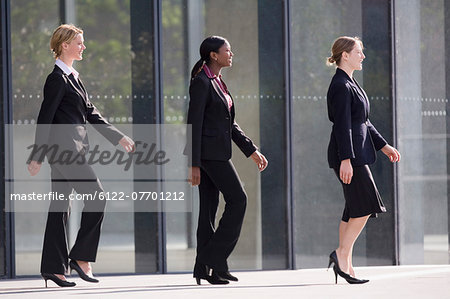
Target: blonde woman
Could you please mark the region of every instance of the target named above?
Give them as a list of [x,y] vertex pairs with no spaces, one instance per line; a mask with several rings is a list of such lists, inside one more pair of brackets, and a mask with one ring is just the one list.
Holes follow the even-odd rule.
[[[80,79],[79,74],[73,67],[73,62],[82,60],[83,52],[86,48],[84,44],[83,31],[75,26],[65,24],[58,27],[51,36],[50,47],[56,59],[53,71],[48,75],[44,88],[44,97],[37,121],[38,127],[36,131],[35,144],[40,145],[57,144],[60,148],[67,149],[78,155],[84,156],[88,150],[89,144],[85,126],[87,122],[98,126],[95,128],[113,144],[121,144],[128,153],[134,150],[134,142],[128,137],[107,122],[96,108],[89,100],[85,87]],[[69,272],[69,267],[77,272],[82,279],[89,282],[99,282],[92,274],[91,262],[95,262],[104,212],[105,202],[100,200],[85,201],[79,231],[74,245],[68,254],[65,226],[69,217],[70,201],[52,201],[49,210],[45,232],[41,265],[41,273],[47,288],[47,280],[51,280],[61,287],[73,287],[76,283],[67,281],[65,274]],[[103,191],[103,187],[91,167],[86,162],[75,165],[64,165],[54,162],[48,153],[33,151],[28,162],[28,169],[32,177],[38,173],[46,155],[51,168],[52,191],[62,194],[67,198],[73,189],[79,194],[97,194]]]
[[359,284],[368,282],[368,280],[356,278],[352,264],[352,256],[353,246],[369,217],[376,217],[377,213],[387,212],[385,208],[368,166],[376,161],[376,151],[381,150],[393,162],[400,162],[400,153],[386,142],[369,120],[370,104],[367,96],[353,76],[354,71],[362,69],[362,63],[365,58],[362,41],[358,38],[342,36],[334,41],[328,63],[337,66],[336,72],[330,84],[327,96],[328,112],[329,119],[333,124],[328,150],[328,161],[330,168],[333,168],[342,185],[345,199],[345,207],[339,229],[339,247],[330,254],[329,266],[334,263],[334,269],[336,284],[338,275],[344,278],[348,283]]

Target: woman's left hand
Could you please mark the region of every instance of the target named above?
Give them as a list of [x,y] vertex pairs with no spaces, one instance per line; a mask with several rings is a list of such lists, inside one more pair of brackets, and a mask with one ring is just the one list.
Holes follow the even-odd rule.
[[121,139],[120,139],[119,143],[128,153],[136,151],[135,150],[135,144],[133,140],[129,137],[127,136],[125,136]]
[[381,150],[389,159],[392,162],[399,162],[401,159],[401,155],[398,150],[388,144],[386,144]]
[[261,172],[267,167],[268,163],[268,162],[264,155],[262,155],[257,149],[251,156],[251,157],[257,165],[260,172]]

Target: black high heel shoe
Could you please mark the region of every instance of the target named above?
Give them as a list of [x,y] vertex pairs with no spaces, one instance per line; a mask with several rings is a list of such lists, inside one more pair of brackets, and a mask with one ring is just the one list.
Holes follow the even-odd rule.
[[217,271],[217,274],[220,278],[231,281],[238,281],[238,278],[234,276],[228,271]]
[[[369,282],[369,280],[365,279],[359,279],[348,274],[344,272],[339,269],[335,269],[338,267],[334,266],[333,269],[335,272],[336,280],[336,284],[337,282],[337,274],[340,274],[338,275],[342,277],[350,284],[363,284]],[[336,275],[336,271],[337,273]]]
[[72,287],[76,286],[76,283],[63,280],[57,277],[56,275],[52,274],[45,273],[41,273],[42,278],[45,280],[45,286],[47,289],[47,280],[50,280],[57,284],[60,287]]
[[342,271],[334,265],[333,268],[335,276],[335,282],[337,285],[337,277],[338,275],[345,279],[349,284],[361,284],[369,282],[369,280],[365,279],[359,279],[348,274]]
[[69,264],[70,266],[70,271],[75,270],[78,274],[80,278],[88,282],[97,283],[99,282],[99,280],[91,276],[88,276],[81,268],[75,260],[71,260]]
[[218,276],[218,275],[213,269],[206,265],[198,263],[196,263],[194,269],[194,275],[193,275],[196,280],[197,285],[201,285],[201,279],[207,280],[209,283],[214,285],[217,284],[229,284],[229,281],[222,278]]
[[369,280],[365,279],[359,279],[355,277],[353,277],[348,274],[344,272],[340,269],[336,253],[334,250],[330,255],[329,259],[328,270],[332,263],[334,263],[333,269],[335,276],[335,282],[337,285],[337,277],[338,275],[345,279],[349,284],[361,284],[369,282]]

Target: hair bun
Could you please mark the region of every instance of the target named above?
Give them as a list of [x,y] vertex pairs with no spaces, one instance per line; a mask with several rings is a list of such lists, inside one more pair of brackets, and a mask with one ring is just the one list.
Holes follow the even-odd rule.
[[327,64],[329,65],[333,65],[336,61],[333,56],[331,56],[327,58]]

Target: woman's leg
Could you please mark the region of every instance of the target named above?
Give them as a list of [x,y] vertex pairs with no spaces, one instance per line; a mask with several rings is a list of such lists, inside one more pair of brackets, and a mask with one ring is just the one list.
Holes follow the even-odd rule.
[[199,186],[199,198],[200,202],[198,223],[197,232],[197,254],[208,243],[215,231],[215,220],[219,202],[219,191],[209,177],[205,171],[201,170],[201,182]]
[[246,207],[247,197],[235,168],[231,161],[202,161],[202,167],[219,191],[223,194],[225,202],[225,208],[216,230],[206,245],[198,255],[199,261],[211,267],[217,271],[228,271],[227,259],[233,250],[238,240],[242,225]]
[[104,191],[101,184],[90,165],[86,164],[78,164],[74,165],[52,165],[52,180],[53,178],[53,172],[58,174],[60,180],[53,184],[62,188],[61,181],[63,181],[71,192],[73,187],[79,196],[85,197],[80,226],[75,243],[70,252],[65,258],[66,266],[68,263],[68,258],[75,260],[85,273],[89,275],[91,271],[90,262],[95,262],[99,242],[101,226],[103,220],[106,201],[99,199],[99,193]]
[[336,251],[339,263],[340,268],[343,272],[352,274],[349,272],[352,268],[352,253],[354,244],[356,240],[360,234],[366,223],[370,215],[356,218],[349,218],[348,224],[343,221],[342,220],[339,229],[339,247]]
[[[342,242],[343,237],[345,233],[345,231],[347,227],[348,222],[342,221],[341,220],[339,227],[339,244],[343,243]],[[353,245],[350,251],[349,268],[349,274],[354,277],[355,277],[355,274],[352,263],[352,257],[353,247],[354,247]]]
[[90,165],[81,165],[77,168],[77,172],[83,174],[83,180],[74,180],[71,182],[77,194],[86,196],[90,199],[84,201],[84,207],[82,212],[80,226],[76,240],[69,254],[69,258],[76,261],[85,274],[92,277],[92,270],[90,262],[95,262],[100,238],[102,224],[104,217],[104,211],[107,201],[99,199],[99,193],[103,192],[103,188],[99,180]]
[[[68,252],[66,238],[66,226],[70,211],[69,201],[52,201],[50,205],[45,231],[44,238],[41,262],[41,273],[54,274],[60,279],[65,280],[64,274],[68,273]],[[51,169],[52,191],[60,194],[64,194],[66,198],[72,192],[72,188],[68,182],[64,180],[58,170],[53,167]]]
[[[208,243],[215,231],[215,221],[219,200],[219,191],[203,169],[201,169],[201,181],[199,187],[199,211],[197,231],[196,235],[197,237],[197,256]],[[194,268],[194,277],[198,277],[200,278],[205,275],[205,268],[203,264],[199,263],[196,258],[196,262]]]

